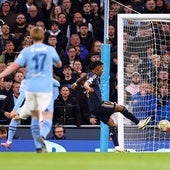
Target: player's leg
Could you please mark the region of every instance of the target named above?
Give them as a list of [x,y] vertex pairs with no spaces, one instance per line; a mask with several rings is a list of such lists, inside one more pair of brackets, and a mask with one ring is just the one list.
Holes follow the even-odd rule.
[[121,147],[119,145],[117,133],[117,124],[115,122],[111,117],[112,113],[113,115],[114,110],[114,106],[112,103],[112,105],[107,103],[106,105],[104,104],[96,109],[94,113],[93,113],[96,117],[99,120],[106,124],[108,124],[111,135],[112,136],[110,136],[112,140],[115,147],[115,151],[120,152],[124,152],[124,149]]
[[5,143],[1,143],[1,146],[6,147],[4,148],[10,149],[12,144],[13,139],[16,132],[17,127],[20,123],[20,120],[11,119],[8,130],[8,137],[6,142]]
[[42,151],[42,147],[41,144],[38,139],[38,136],[40,136],[40,132],[39,119],[39,113],[37,109],[38,106],[35,94],[30,92],[26,92],[26,101],[25,101],[27,105],[25,106],[29,108],[27,109],[31,111],[31,133],[34,141],[35,147],[37,152]]
[[40,135],[45,139],[50,131],[52,126],[53,109],[53,102],[51,93],[47,93],[49,94],[38,94],[37,100],[38,104],[38,107],[41,112],[42,120]]
[[50,132],[52,127],[52,123],[53,113],[54,112],[46,111],[41,114],[43,114],[43,118],[44,118],[41,126],[40,135],[44,137],[45,140],[47,136]]
[[121,112],[125,117],[129,119],[137,125],[138,125],[138,128],[142,129],[146,127],[146,126],[149,122],[151,120],[151,116],[150,116],[143,120],[139,120],[135,117],[134,113],[133,115],[130,111],[129,112],[125,106],[117,104],[118,103],[114,103],[115,107],[114,105],[115,111],[116,112]]
[[40,128],[39,141],[41,144],[43,149],[47,152],[47,148],[46,148],[44,139],[46,138],[50,131],[52,126],[53,107],[53,102],[50,101],[54,101],[52,99],[52,94],[50,93],[37,93],[37,98],[38,110],[40,111],[39,114],[39,118],[41,117],[41,121],[40,118],[39,120],[41,123]]

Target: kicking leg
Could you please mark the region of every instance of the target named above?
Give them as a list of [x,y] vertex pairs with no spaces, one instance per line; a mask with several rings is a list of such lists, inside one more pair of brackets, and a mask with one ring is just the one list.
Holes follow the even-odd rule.
[[126,109],[126,107],[118,104],[115,104],[115,112],[121,112],[125,117],[129,119],[137,125],[139,129],[144,129],[151,119],[151,116],[147,117],[146,119],[142,120],[139,121],[133,114]]

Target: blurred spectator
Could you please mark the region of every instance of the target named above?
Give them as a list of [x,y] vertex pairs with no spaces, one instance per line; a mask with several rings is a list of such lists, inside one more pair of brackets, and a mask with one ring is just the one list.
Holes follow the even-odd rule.
[[57,42],[58,46],[59,46],[65,51],[67,43],[67,41],[68,41],[66,36],[65,36],[63,32],[61,32],[61,30],[59,28],[58,22],[56,21],[51,21],[50,25],[50,29],[48,31],[48,35],[46,36],[51,35],[56,36],[57,40],[58,44]]
[[61,86],[68,86],[66,87],[71,88],[71,86],[74,82],[75,81],[72,76],[72,69],[70,65],[64,65],[63,68],[63,73],[62,71],[63,75],[63,79],[62,77],[60,82]]
[[74,12],[78,10],[73,8],[71,0],[62,0],[61,5],[62,10],[66,15],[66,16],[68,23],[71,23],[73,20],[73,14],[76,13]]
[[27,47],[33,44],[33,42],[32,37],[31,37],[29,32],[28,32],[24,34],[23,38],[24,38],[20,45],[19,45],[17,49],[18,53],[17,51],[18,54],[24,47]]
[[89,55],[89,51],[80,43],[80,36],[79,38],[78,34],[72,34],[70,38],[70,45],[74,47],[79,47],[80,49],[80,55],[78,56],[82,63],[83,65],[83,69],[86,65],[88,60]]
[[145,7],[145,5],[144,0],[132,0],[132,5],[134,10],[140,13],[142,13]]
[[10,119],[9,119],[4,116],[6,113],[7,112],[11,112],[13,109],[15,103],[19,95],[19,93],[20,83],[14,82],[13,85],[12,89],[13,93],[8,95],[5,99],[2,105],[0,112],[0,117],[1,117],[0,119],[3,119],[4,121],[3,125],[4,124],[7,124],[8,125],[10,121]]
[[127,95],[131,96],[136,94],[140,91],[139,87],[141,79],[141,75],[137,72],[133,72],[131,77],[131,81],[130,85],[129,85],[125,87],[125,92],[126,90]]
[[83,71],[82,62],[79,60],[75,60],[73,64],[73,69],[72,76],[75,82],[77,79],[78,79]]
[[166,0],[156,0],[156,12],[159,13],[169,13],[170,11],[170,9],[168,9],[166,4],[165,1]]
[[43,21],[45,24],[45,20],[43,14],[38,12],[38,10],[36,6],[35,5],[31,5],[29,8],[28,13],[26,16],[27,23],[32,23],[36,24],[37,21]]
[[9,27],[13,27],[15,25],[16,19],[16,14],[13,12],[12,11],[10,8],[10,4],[9,1],[6,1],[1,4],[0,13],[0,19],[2,19]]
[[133,10],[133,6],[131,2],[129,1],[128,1],[124,4],[125,6],[123,8],[123,13],[127,14],[131,14],[134,13]]
[[93,14],[91,10],[91,6],[89,1],[86,1],[82,3],[82,16],[85,20],[87,23],[92,23]]
[[61,60],[62,60],[63,54],[64,56],[64,51],[61,46],[59,46],[57,38],[55,35],[49,35],[48,38],[48,44],[54,47],[59,55]]
[[156,106],[156,96],[151,94],[148,94],[148,82],[142,81],[139,85],[139,92],[133,95],[132,95],[131,99],[131,103],[132,111],[137,118],[139,119],[143,119],[147,117],[152,115],[153,121],[154,119],[155,112]]
[[109,23],[110,23],[116,26],[117,24],[117,15],[119,11],[119,9],[117,9],[121,6],[119,4],[115,3],[111,6],[110,5],[109,12]]
[[14,81],[18,83],[22,83],[21,82],[25,77],[24,73],[22,72],[24,71],[18,70],[14,73]]
[[[74,12],[73,22],[71,23],[69,23],[67,31],[67,36],[68,40],[72,41],[69,39],[71,36],[71,35],[76,34],[79,32],[79,27],[81,24],[86,22],[87,21],[83,18],[81,13],[80,12],[76,12],[75,14]],[[93,28],[91,24],[92,23],[88,23],[88,31],[90,31],[93,35]]]
[[90,50],[92,47],[93,39],[92,32],[90,31],[88,31],[88,23],[81,23],[79,26],[79,30],[78,34],[80,38],[80,44],[84,45],[86,49],[90,52]]
[[103,42],[104,36],[104,10],[102,9],[99,14],[100,18],[93,24],[93,36],[95,40],[100,40],[98,41]]
[[159,90],[157,97],[157,109],[156,120],[157,124],[160,120],[166,119],[170,121],[170,94],[168,86],[168,83],[166,82],[160,82],[158,85],[158,92]]
[[169,84],[170,83],[168,71],[166,68],[162,68],[158,71],[158,75],[157,84],[161,82],[168,83]]
[[35,27],[35,23],[28,23],[26,29],[27,32],[25,33],[30,33],[30,30]]
[[10,28],[7,24],[3,24],[1,27],[2,36],[1,34],[0,39],[0,54],[2,54],[2,53],[5,49],[6,42],[7,40],[11,40],[11,41],[15,42],[15,38],[14,37],[10,32]]
[[96,1],[92,1],[90,4],[91,8],[92,15],[93,15],[91,23],[92,23],[92,26],[94,26],[94,23],[101,17],[99,15],[100,7]]
[[53,124],[60,123],[58,124],[69,125],[77,125],[77,126],[81,125],[81,114],[79,105],[76,99],[71,96],[69,88],[66,86],[62,86],[60,91],[60,95],[58,97],[54,102],[54,111],[53,120]]
[[30,7],[33,5],[35,5],[35,0],[26,0],[18,2],[16,7],[17,13],[23,13],[26,17],[29,12]]
[[40,20],[41,21],[37,21],[35,25],[36,26],[41,27],[44,31],[44,35],[45,35],[44,39],[44,43],[47,44],[48,44],[48,38],[49,34],[48,31],[45,26],[44,22]]
[[12,94],[13,92],[12,88],[13,82],[13,75],[10,75],[6,76],[3,80],[3,87],[0,91],[0,95],[3,95],[4,97],[4,99],[8,96]]
[[125,70],[124,79],[124,83],[125,87],[129,85],[130,85],[133,72],[135,72],[135,68],[133,64],[130,62],[126,62],[125,65]]
[[61,6],[57,5],[53,7],[50,14],[50,21],[58,21],[58,17],[59,15],[62,11]]
[[[135,71],[138,71],[139,66],[142,62],[142,60],[140,58],[138,53],[131,53],[129,57],[129,62],[131,62],[135,68]],[[145,74],[146,74],[146,73],[145,72]]]
[[86,67],[85,71],[86,73],[91,71],[91,63],[95,61],[99,61],[101,58],[100,53],[96,52],[95,53],[91,53],[89,58],[90,62],[89,63]]
[[111,45],[111,51],[116,51],[117,49],[117,35],[115,27],[113,24],[109,24],[108,30],[109,28],[108,33],[108,35],[109,41]]
[[65,135],[65,131],[64,127],[60,124],[56,124],[54,127],[53,132],[53,136],[49,139],[54,140],[63,140],[67,139]]
[[66,15],[62,12],[63,13],[59,13],[58,15],[58,19],[59,29],[62,30],[60,31],[64,33],[65,36],[67,34],[68,24],[66,17]]
[[68,65],[72,68],[73,68],[73,64],[74,62],[77,58],[76,54],[76,50],[74,46],[69,46],[67,49],[67,53],[66,51],[67,55],[66,54],[62,61],[63,63],[63,65]]
[[54,6],[55,8],[54,2],[53,4],[53,0],[44,0],[44,2],[41,9],[41,12],[39,11],[40,14],[42,14],[43,18],[43,20],[45,24],[46,28],[48,26],[48,22],[50,19],[50,15],[53,8]]
[[16,22],[14,26],[12,27],[10,31],[14,34],[16,39],[18,39],[21,35],[26,33],[26,26],[27,22],[26,24],[26,18],[24,14],[20,13],[18,13],[16,17]]
[[166,4],[168,9],[170,9],[170,1],[169,0],[165,0],[165,4]]
[[102,42],[98,40],[94,40],[92,44],[92,49],[91,47],[90,53],[96,53],[96,52],[101,54],[101,46]]
[[154,84],[156,88],[157,80],[157,75],[159,71],[161,68],[161,60],[160,55],[154,54],[153,56],[152,54],[151,60],[151,64],[152,64],[149,70],[150,72],[150,76],[149,74],[150,80],[153,84],[154,82]]
[[6,127],[2,126],[0,126],[0,139],[6,139],[7,137],[7,131]]
[[16,58],[18,54],[14,51],[15,47],[13,41],[9,40],[6,40],[5,45],[5,49],[2,53],[2,55],[0,55],[0,61],[5,63],[7,65],[12,62],[14,62],[14,61]]
[[146,0],[145,5],[145,7],[142,13],[146,13],[150,14],[153,13],[151,14],[156,13],[157,13],[156,8],[156,1],[154,0]]

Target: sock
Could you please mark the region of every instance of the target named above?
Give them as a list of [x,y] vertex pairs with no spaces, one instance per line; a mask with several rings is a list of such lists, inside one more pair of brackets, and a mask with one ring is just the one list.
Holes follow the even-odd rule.
[[51,130],[52,124],[52,120],[48,119],[47,120],[43,120],[43,122],[40,132],[40,136],[44,137],[44,139],[45,139]]
[[19,120],[15,120],[11,119],[8,130],[8,136],[7,143],[12,143],[15,133],[16,133],[17,125],[19,125],[21,121]]
[[121,112],[125,117],[129,119],[137,125],[139,122],[139,120],[130,112],[125,108],[127,107],[124,107]]
[[41,147],[41,145],[38,140],[38,136],[40,136],[40,135],[39,120],[34,118],[32,118],[31,123],[31,131],[34,142],[36,149],[40,149]]
[[111,137],[114,144],[114,146],[119,146],[118,138],[117,133],[117,128],[113,127],[110,127],[110,137]]

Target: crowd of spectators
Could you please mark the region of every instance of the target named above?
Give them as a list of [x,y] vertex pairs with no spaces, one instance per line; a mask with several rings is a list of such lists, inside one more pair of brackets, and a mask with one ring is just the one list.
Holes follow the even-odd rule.
[[[32,44],[32,40],[30,36],[30,29],[36,26],[42,27],[45,33],[44,43],[48,44],[54,47],[58,53],[63,64],[62,70],[54,67],[54,77],[61,83],[60,94],[54,103],[54,113],[53,124],[59,123],[65,125],[71,124],[79,126],[83,124],[99,124],[94,115],[89,112],[86,97],[83,88],[79,87],[76,91],[71,90],[71,85],[79,78],[82,73],[90,71],[90,63],[101,59],[101,46],[104,36],[104,0],[2,0],[0,6],[0,71],[4,70],[6,66],[13,62],[22,49]],[[128,22],[125,28],[124,35],[124,54],[127,59],[125,66],[125,92],[134,109],[136,105],[139,99],[138,106],[143,104],[143,98],[146,98],[144,105],[148,105],[149,98],[144,96],[143,89],[149,88],[150,82],[143,82],[141,78],[148,75],[152,83],[157,81],[152,79],[158,76],[150,75],[159,72],[158,80],[164,79],[164,73],[168,76],[158,84],[159,92],[150,95],[155,96],[155,102],[158,101],[160,115],[163,111],[166,118],[167,108],[162,108],[162,105],[168,105],[170,111],[169,83],[167,81],[170,74],[169,70],[170,58],[170,53],[162,53],[163,49],[156,53],[149,47],[145,50],[148,55],[149,62],[152,66],[150,71],[148,66],[144,67],[146,61],[132,48],[133,44],[137,42],[139,47],[144,44],[140,44],[144,39],[141,31],[141,38],[138,34],[139,28],[132,23]],[[117,101],[117,24],[117,13],[131,14],[136,12],[141,13],[170,13],[170,4],[168,0],[124,0],[119,1],[123,6],[111,0],[110,0],[109,15],[108,40],[111,47],[111,54],[107,57],[110,62],[110,100],[114,102]],[[8,124],[9,120],[4,115],[5,112],[10,112],[14,105],[17,99],[19,86],[25,75],[25,68],[20,68],[17,72],[4,78],[0,83],[0,124]],[[170,24],[162,24],[162,30],[166,36],[166,42],[170,41],[170,30]],[[135,114],[139,114],[139,119],[143,118],[149,114],[154,114],[152,110],[157,106],[150,104],[154,107],[148,108],[152,113],[149,113],[145,110],[140,114],[139,111],[133,110]],[[158,68],[156,59],[161,61],[159,70]],[[128,32],[130,25],[133,30],[132,34]],[[133,54],[128,55],[129,47],[131,48]],[[149,52],[151,52],[151,56],[149,59]],[[22,124],[29,124],[29,122],[25,122]],[[157,57],[153,57],[153,54],[157,55]],[[155,83],[152,87],[155,88]],[[154,68],[154,62],[156,65]],[[137,69],[141,67],[143,69]],[[157,117],[157,121],[160,119]]]

